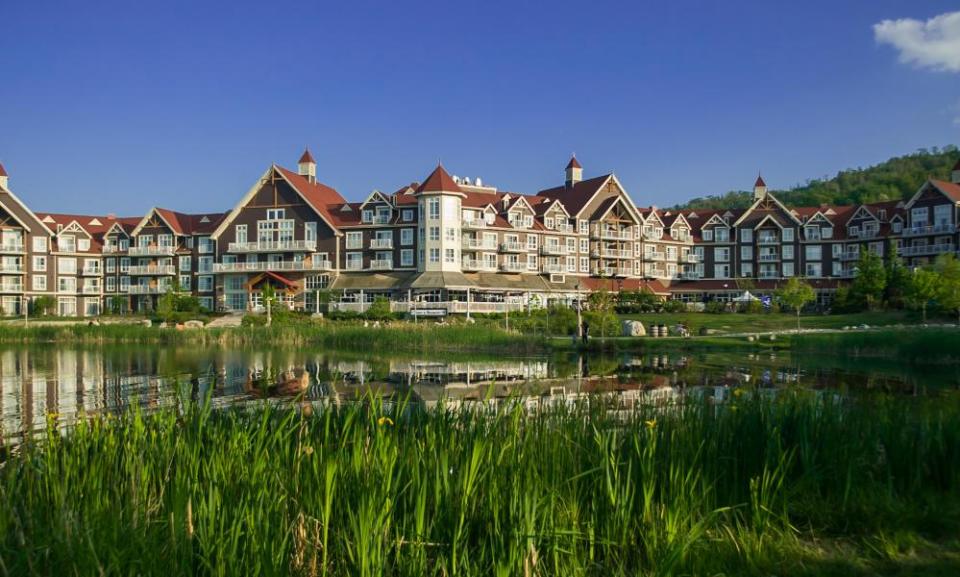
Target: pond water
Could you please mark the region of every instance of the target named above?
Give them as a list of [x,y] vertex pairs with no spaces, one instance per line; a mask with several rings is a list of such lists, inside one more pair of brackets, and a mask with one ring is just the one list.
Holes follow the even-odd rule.
[[960,366],[919,366],[904,360],[861,360],[830,356],[729,352],[584,354],[570,353],[510,358],[502,355],[372,354],[302,349],[295,350],[207,349],[140,346],[72,347],[44,345],[0,348],[0,438],[13,443],[25,434],[45,427],[49,419],[67,427],[77,415],[116,412],[134,404],[149,409],[173,403],[185,395],[199,398],[209,393],[217,405],[266,397],[291,398],[302,392],[310,401],[347,402],[375,393],[393,399],[410,394],[410,400],[430,406],[442,399],[454,403],[489,402],[512,395],[566,400],[587,394],[602,393],[633,402],[699,392],[721,402],[734,387],[746,385],[768,388],[799,387],[832,390],[845,394],[865,394],[877,391],[907,396],[925,396],[960,389]]

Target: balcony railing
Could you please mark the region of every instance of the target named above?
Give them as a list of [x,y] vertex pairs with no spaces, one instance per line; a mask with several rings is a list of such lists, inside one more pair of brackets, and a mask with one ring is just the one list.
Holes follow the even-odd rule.
[[495,240],[477,239],[465,237],[462,240],[462,245],[464,249],[471,250],[497,250],[497,245]]
[[130,266],[127,271],[129,275],[176,275],[176,268],[172,265],[147,265],[145,266]]
[[228,252],[237,253],[279,252],[299,252],[312,251],[316,250],[316,241],[296,240],[291,241],[271,241],[238,243],[238,242],[229,243],[228,248]]
[[393,249],[393,239],[370,239],[370,249]]
[[502,242],[499,249],[503,252],[525,252],[527,249],[527,245],[519,242]]
[[562,273],[566,270],[564,265],[560,264],[553,263],[543,264],[543,272],[553,274]]
[[482,229],[487,227],[487,222],[483,219],[475,219],[473,220],[468,220],[462,221],[461,226],[464,229]]
[[128,248],[128,254],[131,256],[171,256],[176,252],[176,247],[172,246],[163,246],[154,245],[150,246],[136,246]]
[[767,253],[763,254],[759,254],[759,261],[764,262],[771,262],[780,260],[780,255],[776,253]]
[[91,286],[85,284],[82,288],[82,294],[99,294],[101,291],[101,286],[99,285]]
[[81,270],[81,274],[85,276],[97,276],[103,273],[101,267],[85,267]]
[[255,272],[262,271],[325,271],[333,269],[331,261],[325,260],[317,260],[315,261],[290,261],[270,262],[266,261],[250,262],[220,263],[214,264],[213,273],[219,273]]
[[700,257],[693,253],[689,253],[682,258],[682,262],[688,263],[695,264],[700,262]]
[[527,264],[519,262],[505,262],[500,264],[500,270],[505,272],[514,273],[519,273],[527,270]]
[[24,243],[2,243],[0,246],[0,253],[20,253],[24,252]]
[[779,244],[781,240],[776,237],[759,237],[757,243],[764,245],[775,244]]
[[912,256],[936,254],[953,253],[956,249],[955,245],[951,243],[942,243],[938,244],[903,247],[900,252],[901,255],[906,256]]
[[569,233],[574,232],[574,226],[570,224],[566,223],[556,223],[552,229],[558,232]]
[[566,248],[564,245],[556,244],[546,244],[541,247],[541,254],[548,255],[562,255],[566,254]]
[[0,263],[0,273],[8,274],[13,273],[24,273],[24,268],[22,264]]
[[644,259],[648,261],[664,261],[665,257],[664,253],[660,252],[649,252],[644,255]]
[[114,245],[106,245],[102,247],[102,252],[105,254],[114,254],[127,251],[127,249],[122,249],[118,246]]
[[759,273],[758,278],[763,279],[776,279],[781,277],[779,271],[762,271],[762,269]]
[[170,291],[170,287],[166,286],[162,287],[158,286],[150,286],[130,285],[127,290],[127,294],[140,295],[146,295],[163,294]]
[[626,267],[595,267],[593,274],[596,276],[619,276],[624,277],[632,275],[632,270]]
[[846,261],[859,260],[861,252],[857,251],[845,251],[840,254],[840,261]]
[[625,240],[629,241],[634,239],[634,235],[631,230],[609,229],[594,229],[591,233],[591,237],[609,240]]
[[936,225],[924,225],[911,227],[903,229],[903,236],[911,236],[935,234],[949,234],[955,232],[958,228],[952,224],[938,224]]
[[391,270],[393,267],[393,260],[375,259],[370,261],[369,269],[374,270]]
[[461,268],[464,270],[475,271],[496,271],[497,267],[496,264],[485,262],[483,260],[475,259],[463,259]]

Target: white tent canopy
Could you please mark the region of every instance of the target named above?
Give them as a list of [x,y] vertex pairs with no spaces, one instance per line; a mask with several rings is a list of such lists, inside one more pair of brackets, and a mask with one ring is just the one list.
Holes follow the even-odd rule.
[[748,302],[759,301],[760,299],[749,292],[751,291],[746,291],[741,295],[732,299],[733,302]]

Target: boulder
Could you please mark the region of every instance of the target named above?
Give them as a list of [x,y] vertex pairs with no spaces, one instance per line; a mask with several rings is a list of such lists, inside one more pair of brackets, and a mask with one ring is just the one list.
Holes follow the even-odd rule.
[[152,324],[151,320],[147,319],[145,319],[141,321],[141,325],[145,327],[150,327],[153,325]]
[[631,337],[639,337],[646,336],[646,330],[642,322],[631,320],[626,320],[622,322],[622,336]]
[[184,328],[189,329],[203,329],[204,323],[200,320],[188,320],[183,323]]

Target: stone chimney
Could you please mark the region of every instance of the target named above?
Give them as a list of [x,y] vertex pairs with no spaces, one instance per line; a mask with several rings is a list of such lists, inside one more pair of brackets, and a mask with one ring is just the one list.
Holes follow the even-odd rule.
[[316,162],[312,156],[308,148],[305,148],[305,150],[298,162],[298,171],[300,175],[306,178],[309,182],[314,183],[316,182]]
[[565,172],[566,176],[565,181],[565,186],[569,188],[582,181],[582,167],[573,154],[566,168]]

